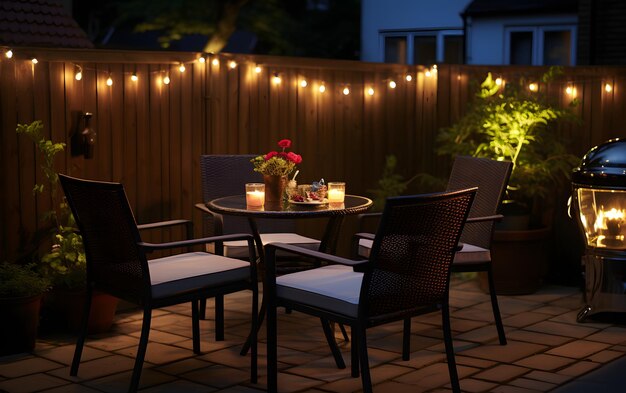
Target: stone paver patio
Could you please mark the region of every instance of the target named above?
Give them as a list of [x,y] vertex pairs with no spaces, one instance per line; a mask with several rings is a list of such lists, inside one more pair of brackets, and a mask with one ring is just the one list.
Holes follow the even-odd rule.
[[[577,323],[575,317],[581,305],[581,295],[577,288],[549,286],[532,295],[498,297],[509,342],[505,347],[498,344],[488,296],[479,290],[476,282],[457,279],[453,281],[450,301],[455,348],[462,390],[468,392],[545,392],[557,388],[623,356],[626,352],[626,328],[608,323]],[[250,296],[248,291],[226,296],[226,341],[214,342],[212,309],[201,323],[203,355],[195,356],[192,351],[190,305],[182,305],[155,311],[140,387],[145,392],[255,392],[265,390],[265,328],[261,330],[259,350],[259,384],[249,384],[249,357],[239,356],[239,350],[247,334]],[[74,348],[75,337],[68,334],[57,334],[41,337],[34,353],[0,357],[0,392],[124,392],[128,387],[141,324],[141,313],[132,309],[118,314],[111,333],[88,337],[78,377],[69,377],[69,368]],[[410,361],[401,361],[401,322],[371,329],[368,338],[374,390],[378,392],[451,392],[442,338],[440,312],[413,319]],[[338,371],[328,349],[318,320],[295,312],[291,315],[279,314],[279,387],[281,392],[352,392],[361,390],[361,380],[350,377],[350,345],[337,336],[348,368]]]

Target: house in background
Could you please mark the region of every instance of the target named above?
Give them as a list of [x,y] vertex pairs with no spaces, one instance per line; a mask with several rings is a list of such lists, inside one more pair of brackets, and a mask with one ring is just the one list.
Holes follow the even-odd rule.
[[623,0],[442,0],[435,2],[391,0],[362,0],[362,61],[429,65],[435,63],[490,65],[626,65],[626,4]]

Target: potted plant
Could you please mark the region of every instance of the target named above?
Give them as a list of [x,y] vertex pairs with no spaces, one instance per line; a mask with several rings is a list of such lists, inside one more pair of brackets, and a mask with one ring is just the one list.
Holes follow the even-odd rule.
[[251,160],[253,166],[253,170],[263,174],[265,186],[265,203],[279,203],[283,199],[288,182],[288,175],[291,174],[302,161],[302,157],[294,152],[286,152],[287,148],[291,147],[291,140],[287,139],[283,139],[278,142],[278,146],[283,150],[279,151],[271,151],[264,155],[257,156]]
[[[43,214],[44,229],[49,234],[38,246],[40,255],[39,260],[41,273],[51,281],[53,289],[44,303],[50,306],[49,319],[63,319],[71,331],[79,331],[82,315],[86,281],[86,258],[81,237],[77,230],[73,215],[64,199],[58,200],[58,174],[54,167],[54,157],[65,149],[65,143],[55,143],[45,138],[42,133],[43,123],[37,120],[29,124],[18,124],[16,131],[32,140],[42,156],[41,169],[47,184],[35,184],[33,191],[35,195],[46,193],[57,207]],[[95,292],[93,297],[89,323],[89,333],[95,333],[110,329],[119,299],[107,294]]]
[[[438,153],[451,156],[466,155],[512,161],[513,167],[502,212],[506,217],[495,232],[492,253],[494,275],[497,291],[501,293],[514,294],[531,293],[539,288],[547,271],[552,205],[560,186],[567,184],[569,174],[579,161],[578,157],[568,153],[566,147],[554,132],[552,127],[559,121],[576,119],[571,111],[551,105],[542,94],[524,88],[529,84],[521,78],[519,84],[499,82],[489,73],[481,85],[475,99],[464,116],[451,127],[441,130],[438,136]],[[544,83],[550,82],[560,72],[558,68],[552,68],[541,78]]]
[[32,351],[35,347],[41,301],[44,293],[49,288],[50,282],[47,278],[41,276],[33,269],[33,265],[20,265],[15,263],[3,262],[0,266],[0,311],[3,320],[0,324],[0,356],[17,353]]

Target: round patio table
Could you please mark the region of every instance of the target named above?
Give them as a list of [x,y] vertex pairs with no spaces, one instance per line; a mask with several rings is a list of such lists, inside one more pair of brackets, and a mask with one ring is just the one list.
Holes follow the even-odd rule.
[[[329,217],[318,251],[335,254],[338,235],[343,219],[347,215],[359,214],[365,212],[371,207],[373,202],[369,198],[353,195],[346,195],[343,203],[309,204],[287,202],[265,203],[265,206],[259,208],[247,207],[245,194],[215,199],[207,203],[206,207],[213,212],[225,215],[231,215],[247,217],[255,242],[260,264],[264,264],[264,251],[256,220],[261,218],[284,219],[317,218]],[[335,341],[330,332],[330,324],[326,321],[322,321],[325,335],[338,365],[343,362]],[[263,296],[259,316],[259,329],[266,310],[265,299]],[[250,346],[251,334],[241,350],[242,355],[246,354]],[[342,326],[344,337],[348,336]]]
[[259,208],[247,207],[245,194],[215,199],[207,203],[207,208],[213,212],[225,215],[231,215],[247,217],[254,237],[260,261],[264,263],[264,256],[263,247],[257,225],[255,220],[260,218],[287,219],[313,218],[328,217],[329,219],[320,243],[319,251],[329,253],[336,252],[337,239],[343,218],[347,215],[359,214],[367,211],[372,205],[372,200],[365,197],[353,195],[346,195],[343,203],[309,204],[287,202],[273,203],[266,203],[264,207]]

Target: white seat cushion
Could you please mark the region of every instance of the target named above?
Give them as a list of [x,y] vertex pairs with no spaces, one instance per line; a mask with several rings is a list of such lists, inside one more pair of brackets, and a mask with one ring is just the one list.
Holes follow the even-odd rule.
[[[313,250],[318,250],[319,248],[320,241],[318,240],[302,236],[295,233],[265,233],[260,235],[263,245],[275,242],[278,242],[297,246]],[[240,241],[234,241],[224,242],[224,256],[232,258],[248,258],[248,246],[247,241],[242,240]],[[215,251],[215,244],[207,244],[207,252],[214,253]],[[279,251],[277,256],[282,256],[289,255],[288,253]]]
[[490,262],[491,260],[490,250],[470,244],[464,242],[462,249],[456,252],[453,264],[464,264],[479,263]]
[[250,264],[245,261],[225,257],[203,252],[193,252],[175,255],[148,261],[152,288],[152,294],[154,298],[162,298],[191,290],[245,280],[250,278]]
[[364,273],[355,273],[351,267],[340,265],[330,265],[324,267],[298,272],[277,277],[277,297],[296,301],[308,305],[357,318],[360,291]]
[[[490,250],[470,244],[464,243],[462,249],[456,253],[453,263],[457,264],[461,264],[482,263],[491,261]],[[368,239],[359,239],[358,255],[369,259],[369,257],[373,241]]]

